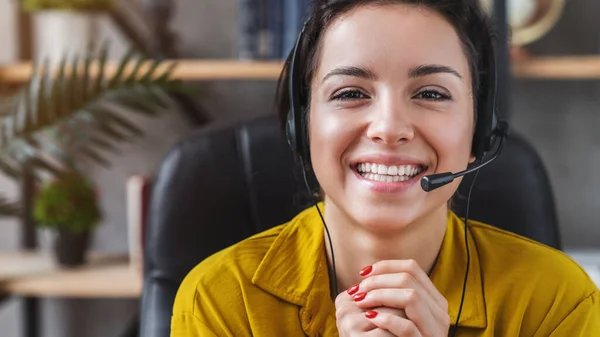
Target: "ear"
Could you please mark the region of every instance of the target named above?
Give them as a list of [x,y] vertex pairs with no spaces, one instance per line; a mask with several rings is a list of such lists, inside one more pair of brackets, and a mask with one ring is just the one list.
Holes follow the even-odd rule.
[[471,163],[475,162],[476,158],[474,154],[471,153],[469,159],[469,164],[473,164]]

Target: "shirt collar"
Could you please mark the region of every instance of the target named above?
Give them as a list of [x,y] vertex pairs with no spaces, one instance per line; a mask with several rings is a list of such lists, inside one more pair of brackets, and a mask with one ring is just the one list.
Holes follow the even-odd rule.
[[[324,310],[331,314],[335,314],[335,307],[330,297],[328,268],[324,246],[323,227],[317,211],[313,206],[302,212],[283,228],[262,260],[252,279],[253,284],[285,301],[302,307],[300,313],[303,326],[306,331],[317,329],[323,324],[327,315],[316,315],[315,311]],[[464,222],[453,213],[449,211],[447,229],[437,261],[431,273],[432,282],[448,302],[451,322],[454,326],[460,304],[467,257],[464,233]],[[465,297],[459,323],[460,327],[485,328],[487,323],[481,272],[476,244],[472,235],[468,231],[468,242],[470,254],[469,272]],[[322,203],[318,206],[323,210]]]
[[[335,306],[330,296],[329,277],[328,268],[324,246],[323,227],[321,220],[315,207],[310,207],[302,212],[283,228],[262,260],[253,277],[252,283],[264,290],[290,303],[300,306],[300,316],[303,329],[312,336],[320,329],[327,319],[332,319],[335,327]],[[323,212],[323,205],[319,202],[319,207]]]

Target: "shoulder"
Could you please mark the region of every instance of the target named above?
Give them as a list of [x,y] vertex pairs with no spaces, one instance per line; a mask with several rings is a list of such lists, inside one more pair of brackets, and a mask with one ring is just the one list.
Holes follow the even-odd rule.
[[521,315],[530,322],[544,323],[540,329],[552,329],[554,325],[566,319],[583,303],[598,296],[598,288],[582,267],[566,254],[561,251],[513,233],[482,223],[469,221],[469,227],[475,241],[488,305],[510,303],[511,315]]
[[[216,302],[226,303],[230,299],[240,299],[243,291],[257,286],[253,285],[253,278],[261,266],[266,263],[265,258],[268,254],[281,256],[294,255],[294,245],[283,244],[289,239],[295,236],[305,228],[304,224],[309,220],[310,212],[306,210],[297,215],[289,221],[285,223],[256,234],[213,254],[202,261],[189,272],[181,283],[175,300],[174,311],[185,312],[197,312],[197,307],[210,297]],[[202,294],[212,294],[206,297]]]
[[301,254],[295,245],[288,241],[301,240],[298,236],[306,235],[306,227],[308,210],[300,213],[288,222],[254,235],[209,256],[193,268],[186,276],[180,285],[173,306],[171,330],[184,331],[184,335],[196,335],[206,330],[217,335],[247,335],[252,329],[251,319],[257,319],[255,306],[248,306],[248,302],[261,303],[260,307],[276,310],[282,309],[282,302],[271,292],[269,286],[273,283],[286,282],[272,276],[273,269],[279,267],[288,270],[288,263],[295,260],[294,255]]
[[247,335],[251,329],[244,301],[242,300],[248,291],[255,292],[252,278],[259,266],[263,258],[287,223],[262,232],[213,254],[194,267],[185,277],[178,289],[173,305],[171,321],[171,335],[176,336],[205,335],[209,336],[222,335]]
[[469,220],[469,228],[475,239],[478,252],[480,256],[482,267],[486,269],[486,263],[497,265],[505,267],[505,272],[512,270],[525,276],[533,281],[536,277],[541,278],[552,277],[556,280],[561,280],[588,289],[588,296],[594,288],[593,283],[581,266],[563,252],[525,237],[479,222]]
[[266,254],[283,229],[291,224],[287,223],[259,233],[211,255],[193,268],[186,276],[179,287],[174,306],[174,312],[196,312],[196,306],[205,299],[197,296],[208,292],[220,297],[216,301],[226,301],[228,296],[234,298],[239,295],[243,288],[251,285],[251,279]]

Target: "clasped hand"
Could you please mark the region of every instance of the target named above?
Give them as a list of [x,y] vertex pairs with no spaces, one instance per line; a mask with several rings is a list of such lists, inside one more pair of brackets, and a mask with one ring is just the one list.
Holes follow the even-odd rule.
[[430,337],[447,336],[450,325],[447,300],[440,294],[427,275],[414,260],[388,260],[379,262],[362,270],[361,275],[365,279],[338,295],[335,302],[337,326],[341,337],[369,336]]

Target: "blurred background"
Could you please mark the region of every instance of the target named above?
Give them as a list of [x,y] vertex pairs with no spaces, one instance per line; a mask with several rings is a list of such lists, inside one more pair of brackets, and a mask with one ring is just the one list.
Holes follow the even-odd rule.
[[[139,258],[145,184],[172,146],[195,130],[233,123],[272,113],[275,87],[281,64],[294,43],[309,6],[308,0],[200,0],[28,1],[0,0],[0,167],[0,268],[0,335],[4,337],[38,336],[77,337],[123,336],[132,331],[139,308]],[[600,228],[597,221],[600,204],[600,137],[600,2],[596,0],[509,0],[506,6],[513,30],[506,52],[509,57],[501,63],[507,67],[502,103],[502,114],[539,152],[549,174],[557,208],[562,243],[568,250],[600,250]],[[46,63],[56,71],[65,59],[64,73],[79,76],[49,76],[40,65]],[[75,251],[56,248],[76,247],[97,257],[81,260]],[[77,274],[79,269],[95,261],[104,269]],[[100,279],[117,286],[90,291]],[[65,212],[65,202],[75,196],[82,202]],[[95,80],[103,72],[108,84],[98,84]],[[119,64],[130,72],[119,77]],[[171,61],[179,61],[169,73]]]

